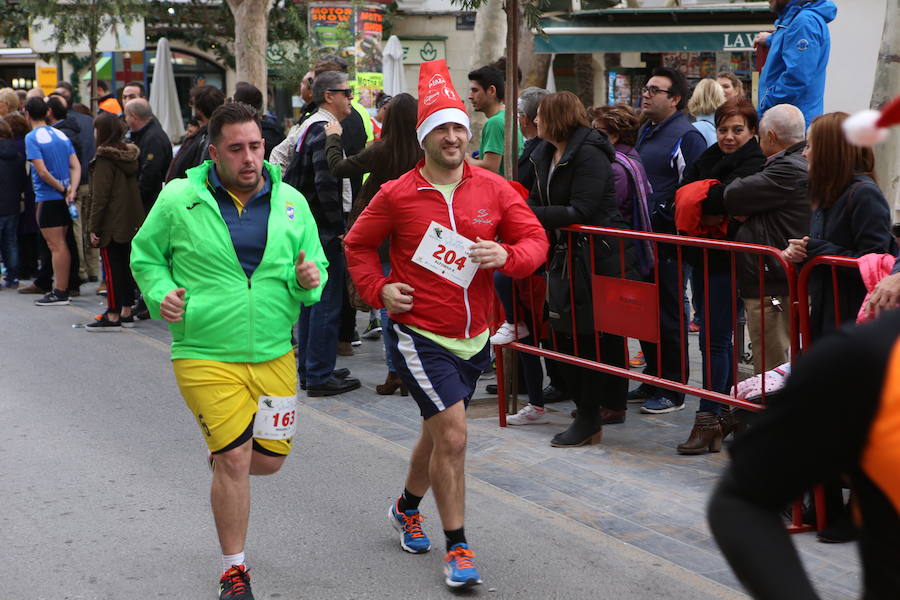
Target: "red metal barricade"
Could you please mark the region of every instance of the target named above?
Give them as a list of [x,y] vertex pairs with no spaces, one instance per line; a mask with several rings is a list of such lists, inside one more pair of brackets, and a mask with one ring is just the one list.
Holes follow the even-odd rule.
[[[602,360],[598,332],[657,343],[657,367],[662,370],[662,360],[659,287],[660,283],[660,245],[668,246],[668,256],[671,261],[673,249],[678,281],[683,281],[685,247],[701,253],[704,297],[704,317],[709,323],[709,252],[724,252],[728,254],[730,272],[733,357],[732,372],[737,382],[739,348],[737,343],[739,299],[737,289],[736,254],[748,254],[757,257],[760,346],[752,351],[763,353],[761,364],[765,365],[765,274],[774,266],[783,270],[788,291],[787,301],[782,309],[789,311],[790,331],[790,361],[794,360],[803,348],[811,342],[808,291],[809,277],[813,269],[824,265],[831,266],[836,323],[840,324],[840,310],[836,267],[858,268],[856,259],[828,256],[816,257],[805,265],[798,277],[792,264],[784,260],[780,248],[718,240],[587,226],[574,226],[559,230],[567,236],[568,258],[567,263],[572,273],[573,235],[588,235],[590,242],[590,270],[594,323],[595,361],[579,357],[578,336],[573,336],[574,354],[559,353],[555,334],[542,320],[542,307],[538,308],[533,288],[526,287],[530,319],[530,332],[540,332],[532,345],[517,341],[496,349],[497,358],[498,404],[500,426],[505,427],[507,409],[502,354],[504,349],[522,352],[642,382],[755,412],[764,409],[766,396],[764,368],[760,403],[737,399],[734,385],[731,395],[688,384],[686,375],[688,356],[681,352],[681,380],[665,379],[659,374],[638,373],[628,368],[627,345],[624,366],[616,366]],[[642,243],[649,242],[653,250],[654,264],[650,281],[628,279],[625,267],[625,243],[618,242],[620,273],[617,277],[596,274],[595,241],[598,236]],[[802,523],[802,504],[798,501],[793,507],[791,532],[818,530],[825,528],[824,492],[820,485],[813,490],[817,519],[816,525]],[[679,305],[679,349],[685,348],[685,312]],[[706,379],[711,379],[711,362],[708,352],[703,361]],[[577,331],[577,316],[574,305],[571,310],[572,331]],[[514,297],[515,322],[520,322],[519,304]],[[540,338],[550,338],[552,348],[540,347]],[[710,348],[709,327],[706,327],[706,348]],[[570,298],[574,298],[574,288],[570,277]],[[681,306],[683,293],[675,299]]]
[[[784,260],[780,250],[771,247],[718,240],[578,225],[559,230],[568,237],[568,265],[572,265],[572,242],[574,234],[589,236],[595,332],[594,337],[596,361],[579,357],[578,336],[574,336],[574,351],[571,355],[557,351],[556,334],[550,330],[551,348],[516,341],[504,347],[509,349],[619,376],[667,389],[704,398],[750,411],[758,411],[763,407],[758,403],[745,401],[735,396],[688,384],[686,376],[689,358],[682,352],[680,358],[681,380],[663,378],[660,374],[641,373],[630,370],[627,366],[617,366],[604,361],[600,351],[599,331],[650,342],[659,342],[661,338],[659,287],[660,277],[660,244],[667,245],[669,258],[674,253],[678,281],[683,281],[685,248],[701,253],[705,320],[709,322],[709,252],[723,252],[729,255],[732,343],[737,347],[739,298],[737,291],[736,254],[756,255],[760,270],[759,291],[761,297],[765,296],[763,270],[766,259],[783,269],[789,292],[785,310],[791,311],[791,356],[799,352],[799,333],[794,316],[797,306],[797,291],[793,265]],[[599,237],[650,243],[655,259],[650,281],[640,281],[627,278],[625,271],[625,243],[618,243],[620,274],[616,277],[595,274],[595,241]],[[506,427],[506,410],[502,358],[503,348],[497,347],[499,424]],[[531,321],[527,324],[532,332],[545,332],[547,328],[537,310],[530,310]],[[679,308],[679,348],[685,348],[686,325],[684,311]],[[739,352],[732,352],[732,371],[737,374]],[[709,380],[712,364],[707,355],[703,367]],[[657,365],[662,368],[662,345],[657,343]],[[576,311],[573,306],[571,313],[573,331],[577,329]],[[710,347],[710,329],[706,327],[706,348]],[[761,327],[764,332],[765,312],[760,312]],[[570,297],[574,297],[573,285],[570,277]],[[680,307],[683,298],[679,296],[677,300]],[[521,322],[517,313],[515,322]],[[756,350],[764,353],[764,347]]]

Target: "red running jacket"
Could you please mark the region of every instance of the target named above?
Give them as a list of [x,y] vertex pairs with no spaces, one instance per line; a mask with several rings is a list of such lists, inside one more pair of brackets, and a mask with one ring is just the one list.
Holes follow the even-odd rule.
[[723,239],[727,237],[728,225],[728,219],[724,217],[718,225],[706,225],[702,223],[703,213],[703,203],[713,186],[722,185],[721,181],[714,179],[703,179],[684,185],[677,189],[675,196],[675,222],[677,233],[690,236]]
[[[384,184],[344,238],[344,246],[348,270],[361,296],[373,308],[382,308],[381,289],[387,283],[402,282],[414,287],[412,311],[389,316],[395,321],[420,328],[438,335],[459,339],[475,337],[489,327],[494,293],[493,270],[479,270],[467,290],[412,262],[412,258],[430,223],[434,221],[473,241],[500,239],[509,256],[501,272],[513,278],[527,277],[546,261],[549,245],[545,231],[530,208],[504,178],[487,170],[465,164],[461,181],[455,190],[450,202],[419,173],[424,161],[399,178]],[[383,277],[377,250],[382,241],[390,236],[391,274]]]

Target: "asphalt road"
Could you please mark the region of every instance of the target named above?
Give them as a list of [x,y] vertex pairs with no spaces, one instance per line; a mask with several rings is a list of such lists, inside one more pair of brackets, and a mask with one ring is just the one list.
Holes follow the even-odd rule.
[[[0,291],[0,411],[7,433],[0,442],[0,520],[5,570],[0,599],[214,599],[221,560],[208,504],[209,482],[205,446],[197,427],[179,396],[170,367],[165,333],[159,323],[142,323],[132,331],[99,335],[71,328],[99,310],[97,296],[84,296],[68,307],[33,307],[33,297]],[[402,553],[385,514],[404,479],[407,449],[304,405],[294,452],[278,475],[253,480],[253,503],[247,552],[256,598],[447,598],[455,595],[444,588],[441,570],[443,542],[432,498],[422,503],[426,529],[436,546],[428,555]],[[550,599],[702,599],[743,597],[739,593],[483,482],[468,479],[466,530],[485,583],[466,597]]]

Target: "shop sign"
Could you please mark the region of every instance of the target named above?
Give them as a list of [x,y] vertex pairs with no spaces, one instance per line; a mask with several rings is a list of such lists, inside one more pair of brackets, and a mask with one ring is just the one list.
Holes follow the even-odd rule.
[[446,42],[443,40],[415,40],[401,39],[401,44],[404,52],[403,59],[403,65],[417,65],[428,61],[440,59],[446,59]]
[[317,54],[335,53],[355,66],[356,80],[351,82],[360,103],[370,109],[374,109],[374,100],[383,83],[382,66],[383,59],[381,41],[383,31],[384,7],[380,5],[362,4],[346,2],[310,4],[308,8],[308,22],[310,45]]
[[55,67],[37,67],[36,70],[38,87],[40,87],[47,96],[56,89],[56,85],[59,80],[57,68]]
[[753,42],[755,37],[754,33],[741,32],[737,33],[722,33],[723,40],[722,51],[753,51],[755,50]]

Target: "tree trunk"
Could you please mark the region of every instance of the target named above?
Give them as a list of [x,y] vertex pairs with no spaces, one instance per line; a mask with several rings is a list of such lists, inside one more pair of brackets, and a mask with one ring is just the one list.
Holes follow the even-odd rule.
[[594,72],[591,54],[576,54],[574,57],[574,66],[576,85],[576,89],[575,93],[586,107],[591,107],[594,103]]
[[[887,0],[882,42],[879,54],[874,87],[870,106],[876,109],[880,108],[893,99],[900,89],[900,0]],[[875,148],[876,158],[876,171],[880,185],[892,211],[900,211],[900,132],[896,126],[887,141]],[[895,212],[895,220],[899,214]]]
[[506,46],[506,17],[502,0],[486,0],[483,6],[478,10],[476,20],[474,32],[474,42],[472,50],[470,66],[473,70],[494,62],[504,54]]
[[[505,54],[506,44],[506,14],[503,8],[502,0],[486,0],[477,13],[474,32],[474,41],[471,54],[470,71],[492,63]],[[473,137],[470,146],[470,150],[478,149],[478,145],[481,130],[485,121],[483,113],[473,113],[471,123]],[[465,91],[468,86],[466,81]],[[464,92],[463,97],[468,96]]]
[[228,5],[234,17],[235,24],[234,51],[236,62],[236,76],[238,80],[248,82],[260,89],[263,95],[263,106],[265,110],[267,91],[267,62],[266,58],[268,19],[268,14],[274,4],[274,0],[227,0]]

